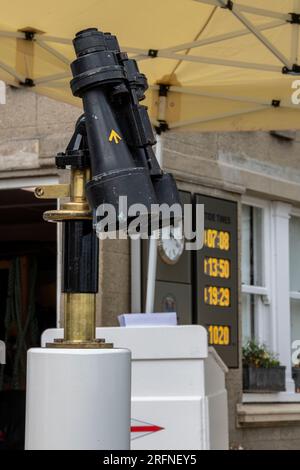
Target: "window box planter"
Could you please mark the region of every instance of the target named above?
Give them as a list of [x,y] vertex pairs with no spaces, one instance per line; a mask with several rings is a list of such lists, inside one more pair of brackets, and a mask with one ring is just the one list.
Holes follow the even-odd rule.
[[300,393],[300,367],[293,367],[292,370],[292,377],[295,383],[295,389],[296,393]]
[[269,351],[266,345],[257,343],[256,340],[249,340],[243,348],[243,391],[248,392],[271,393],[285,391],[285,375],[286,367],[281,365],[277,357],[273,352]]
[[265,393],[285,391],[285,372],[286,368],[285,366],[265,367],[256,367],[249,365],[243,365],[243,391],[253,393],[259,393],[263,392]]

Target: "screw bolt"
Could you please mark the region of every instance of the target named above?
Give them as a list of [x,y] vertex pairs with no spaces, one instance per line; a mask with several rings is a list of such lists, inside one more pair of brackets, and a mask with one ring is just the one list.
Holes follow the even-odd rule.
[[43,196],[44,192],[44,189],[41,187],[37,187],[35,191],[36,196],[39,197]]

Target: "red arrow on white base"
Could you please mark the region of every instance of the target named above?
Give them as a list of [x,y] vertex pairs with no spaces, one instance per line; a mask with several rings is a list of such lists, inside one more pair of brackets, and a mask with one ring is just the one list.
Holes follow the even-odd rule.
[[159,431],[164,430],[164,428],[153,424],[134,419],[132,419],[131,422],[131,440],[137,439],[145,436]]

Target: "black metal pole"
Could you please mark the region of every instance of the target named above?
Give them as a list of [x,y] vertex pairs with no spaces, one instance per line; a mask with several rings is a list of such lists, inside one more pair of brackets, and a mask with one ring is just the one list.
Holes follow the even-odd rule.
[[63,255],[62,278],[62,292],[67,293],[98,293],[98,276],[99,254],[99,247],[98,238],[92,224],[92,220],[69,220],[63,222]]

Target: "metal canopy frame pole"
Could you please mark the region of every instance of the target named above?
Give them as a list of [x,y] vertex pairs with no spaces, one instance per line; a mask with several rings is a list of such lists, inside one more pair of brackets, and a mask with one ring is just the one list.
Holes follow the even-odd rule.
[[[237,38],[251,34],[248,29],[243,29],[232,32],[214,36],[207,38],[180,44],[159,50],[157,55],[160,56],[164,52],[175,52],[204,46],[214,44],[228,40]],[[277,20],[265,24],[257,26],[258,31],[264,31],[276,28],[287,23],[282,20]],[[139,50],[135,48],[132,52],[139,53],[139,55],[135,56],[135,60],[146,60],[151,58],[146,50]],[[123,47],[127,50],[129,48]]]
[[[291,62],[294,64],[298,64],[299,48],[299,24],[296,23],[291,25],[292,27],[291,49]],[[294,0],[294,7],[293,11],[299,14],[300,12],[300,0]]]
[[[153,313],[154,309],[155,295],[156,273],[157,269],[157,256],[158,236],[158,232],[153,232],[149,240],[148,266],[147,271],[147,279],[146,296],[145,313]],[[162,167],[163,140],[162,136],[157,134],[156,155],[157,160],[161,167]],[[159,98],[165,98],[164,96]]]
[[131,247],[131,313],[140,313],[142,310],[142,304],[141,281],[142,276],[141,263],[141,240],[139,236],[137,239],[131,239],[130,243]]
[[[265,16],[271,18],[271,17],[281,19],[287,22],[290,21],[291,17],[289,13],[288,14],[284,14],[277,12],[239,4],[232,1],[229,8],[229,2],[225,0],[195,0],[195,1],[221,7],[222,8],[226,8],[268,49],[283,65],[289,69],[291,69],[293,65],[289,58],[285,57],[261,32],[248,18],[246,18],[242,12],[249,13],[260,16]],[[294,35],[294,39],[292,39],[292,47],[294,50],[296,41]]]
[[[236,96],[226,95],[219,93],[212,93],[204,91],[198,91],[183,87],[170,86],[170,92],[180,93],[188,95],[204,97],[220,100],[220,99],[225,100],[236,102],[254,104],[260,104],[265,106],[269,106],[270,102],[263,100],[256,99],[249,97],[242,97]],[[294,105],[290,107],[295,107]]]
[[[175,52],[186,49],[190,49],[203,46],[214,44],[228,40],[233,39],[244,36],[250,34],[250,31],[245,29],[241,30],[236,30],[238,31],[223,34],[204,39],[200,39],[198,40],[180,44],[172,47],[162,49],[162,51],[170,51]],[[280,20],[276,20],[266,24],[257,26],[258,31],[264,31],[276,28],[285,24],[285,22]]]
[[25,39],[25,33],[21,32],[16,32],[4,31],[0,31],[0,37],[11,38],[21,39]]
[[[212,98],[212,99],[232,101],[234,102],[246,104],[255,104],[268,107],[272,104],[270,101],[256,98],[252,98],[249,96],[236,96],[228,95],[220,93],[215,93],[197,89],[193,88],[187,88],[174,86],[170,86],[169,92],[180,93],[184,95],[200,96],[204,98]],[[280,105],[281,108],[293,109],[297,110],[297,105],[285,103],[281,100]],[[159,88],[155,84],[151,89],[155,90]]]
[[[142,297],[142,292],[141,287],[142,281],[141,258],[141,239],[139,238],[135,240],[131,240],[131,310],[133,313],[142,312],[144,303]],[[157,255],[158,233],[154,231],[149,240],[148,264],[147,271],[146,300],[145,301],[145,313],[153,313],[154,309],[157,260]],[[157,119],[152,121],[152,125],[159,128],[160,124],[160,120],[164,120],[165,116],[167,100],[167,96],[158,96],[158,100],[159,104],[158,108]],[[157,133],[156,136],[156,143],[155,152],[157,160],[160,166],[163,167],[163,140],[162,135]],[[155,88],[159,95],[159,87]]]
[[54,81],[71,77],[71,73],[69,72],[63,72],[65,73],[56,74],[43,77],[40,77],[34,80],[34,82],[36,85],[40,85],[40,84],[44,85],[52,81]]
[[[241,14],[241,11],[253,11],[252,7],[248,8],[235,4],[231,12],[245,25],[246,29],[195,41],[189,42],[162,49],[157,51],[157,58],[163,58],[167,59],[207,64],[241,68],[274,72],[282,72],[282,67],[274,65],[269,65],[229,60],[175,53],[185,49],[190,49],[216,43],[250,34],[254,34],[283,64],[290,67],[292,63],[272,45],[260,32],[275,28],[285,23],[289,15],[277,15],[265,14],[265,16],[273,16],[278,20],[259,26],[255,26]],[[34,41],[39,46],[66,65],[70,63],[69,59],[62,54],[53,47],[48,44],[50,42],[60,44],[72,45],[72,40],[65,38],[60,38],[52,36],[45,36],[39,37],[35,36]],[[60,74],[56,74],[38,78],[33,81],[37,85],[45,85],[51,82],[70,77],[70,72]],[[124,47],[128,52],[138,54],[135,59],[140,61],[150,59],[148,50],[132,47]],[[21,32],[0,31],[0,37],[25,38],[25,34]],[[23,77],[6,64],[0,63],[1,67],[20,81],[24,81],[25,77]],[[293,34],[292,45],[295,54],[298,32],[296,27]],[[220,6],[225,5],[222,0],[215,0],[209,4]],[[257,14],[257,10],[265,12],[266,10],[254,9]]]
[[248,114],[264,110],[267,108],[265,107],[259,106],[261,107],[257,107],[247,110],[240,111],[234,112],[230,112],[218,114],[212,116],[208,118],[196,118],[188,120],[175,122],[169,124],[169,129],[173,129],[187,126],[197,124],[209,122],[229,117],[232,117],[240,115]]
[[234,3],[232,9],[230,10],[235,17],[258,39],[282,64],[291,69],[292,65],[289,59],[282,54],[266,37],[262,35],[260,31],[253,25],[249,19],[244,16],[241,12],[242,8],[235,4]]
[[38,38],[35,41],[36,44],[45,50],[50,54],[52,55],[69,67],[70,65],[70,60],[62,54],[47,44],[45,41]]
[[220,59],[209,57],[189,55],[179,54],[170,52],[166,52],[162,50],[163,51],[158,51],[157,57],[160,58],[174,59],[174,60],[191,62],[208,64],[225,66],[239,68],[267,71],[274,72],[282,72],[282,67],[279,65],[271,65],[261,64],[249,62]]
[[42,37],[43,42],[49,42],[62,44],[71,45],[72,47],[72,39],[66,38],[62,38],[54,36],[50,36],[44,35]]
[[[141,255],[141,238],[131,239],[131,313],[139,313],[143,311],[142,291],[141,286],[142,282]],[[157,239],[154,233],[149,240],[149,249],[148,258],[147,279],[146,294],[145,309],[145,313],[153,313],[154,308],[156,275],[157,259]],[[156,157],[160,165],[162,166],[162,161],[163,143],[162,136],[157,134],[156,138],[157,142],[156,147]]]
[[[271,10],[268,10],[241,4],[235,3],[233,4],[241,11],[242,11],[260,16],[268,17],[271,18],[271,17],[281,19],[285,21],[289,20],[290,18],[289,14],[285,14]],[[213,6],[217,6],[225,8],[227,7],[227,0],[194,0],[200,3],[212,5]]]
[[1,61],[0,62],[0,68],[2,69],[10,75],[12,76],[20,82],[24,82],[26,78],[24,75],[18,73],[16,70],[5,63]]

